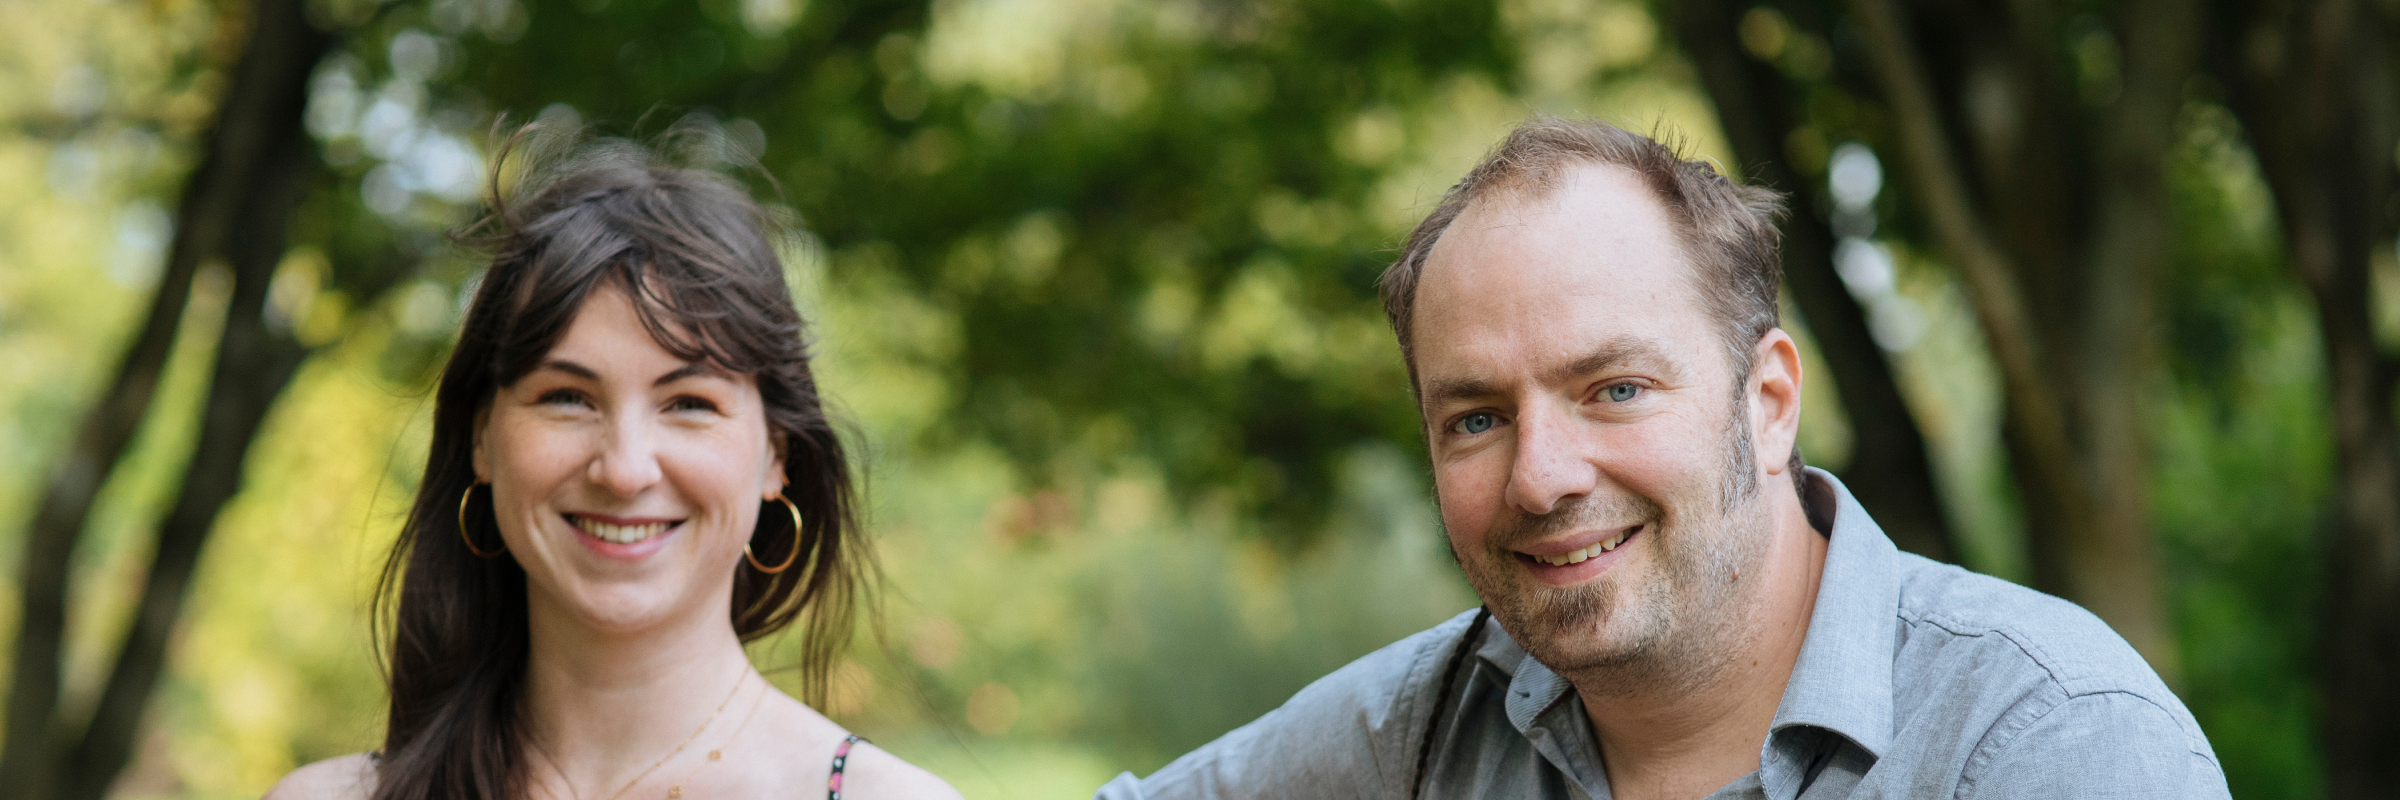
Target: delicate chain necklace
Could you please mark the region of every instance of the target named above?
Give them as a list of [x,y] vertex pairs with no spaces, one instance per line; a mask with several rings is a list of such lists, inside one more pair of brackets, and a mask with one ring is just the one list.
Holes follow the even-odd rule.
[[617,800],[641,782],[650,774],[680,753],[710,727],[746,683],[752,671],[746,662],[744,671],[733,688],[708,719],[689,736],[672,750],[638,775],[630,782],[616,792],[609,796],[607,800]]
[[668,800],[681,800],[684,785],[688,783],[708,764],[721,760],[725,749],[729,748],[746,729],[771,689],[762,679],[762,687],[754,698],[752,705],[741,722],[718,748],[710,750],[705,761],[688,771],[682,780],[670,786],[667,795]]

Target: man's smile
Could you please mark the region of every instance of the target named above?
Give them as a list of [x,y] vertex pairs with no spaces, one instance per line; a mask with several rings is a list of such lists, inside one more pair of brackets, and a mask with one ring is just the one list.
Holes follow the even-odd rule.
[[1621,558],[1621,550],[1649,529],[1648,522],[1623,527],[1585,530],[1572,535],[1539,542],[1514,549],[1515,558],[1543,583],[1562,587],[1581,583],[1599,575]]

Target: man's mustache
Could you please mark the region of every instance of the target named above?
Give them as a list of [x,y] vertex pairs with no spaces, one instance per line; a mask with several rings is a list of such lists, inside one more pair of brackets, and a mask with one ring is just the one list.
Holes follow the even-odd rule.
[[1662,509],[1657,503],[1637,495],[1585,496],[1555,506],[1549,513],[1538,515],[1523,514],[1510,507],[1505,516],[1494,525],[1489,541],[1492,547],[1511,551],[1519,545],[1577,530],[1620,528],[1655,522],[1662,516]]

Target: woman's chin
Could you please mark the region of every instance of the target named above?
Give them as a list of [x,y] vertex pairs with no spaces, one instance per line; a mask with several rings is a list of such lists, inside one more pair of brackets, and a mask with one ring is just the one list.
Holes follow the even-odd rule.
[[696,603],[689,595],[694,588],[663,576],[652,576],[647,580],[597,580],[577,581],[562,592],[567,596],[554,598],[554,604],[564,610],[575,623],[593,632],[610,635],[637,634],[679,621],[691,615]]
[[680,605],[661,598],[631,597],[596,597],[584,599],[577,604],[575,619],[592,632],[608,635],[630,635],[655,630],[664,625],[673,623],[682,617]]

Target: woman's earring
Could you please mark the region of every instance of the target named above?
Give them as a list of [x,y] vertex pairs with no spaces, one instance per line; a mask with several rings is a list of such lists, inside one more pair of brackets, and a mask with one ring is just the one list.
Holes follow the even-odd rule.
[[480,558],[487,559],[495,558],[506,552],[505,542],[498,548],[489,552],[483,551],[475,546],[466,526],[466,510],[474,488],[483,484],[478,483],[470,485],[462,495],[458,513],[458,524],[462,540],[471,553]]
[[780,564],[770,567],[760,562],[752,552],[750,546],[745,544],[744,555],[752,567],[766,574],[778,574],[788,569],[795,561],[801,545],[801,526],[802,518],[796,506],[779,492],[772,499],[781,502],[788,510],[792,520],[794,544],[787,556]]

